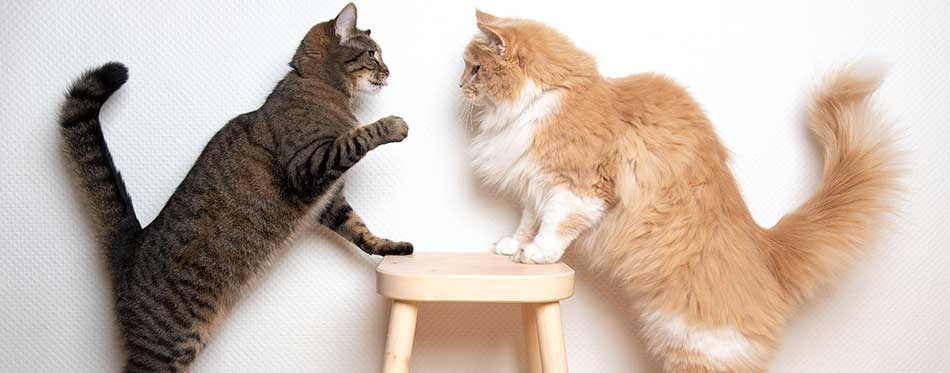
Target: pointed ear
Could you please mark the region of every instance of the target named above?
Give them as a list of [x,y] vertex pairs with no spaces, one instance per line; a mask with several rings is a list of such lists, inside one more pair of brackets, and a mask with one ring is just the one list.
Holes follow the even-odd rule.
[[349,38],[356,32],[357,13],[356,6],[352,3],[348,3],[341,11],[334,20],[335,30],[336,35],[340,38],[341,43]]
[[494,23],[500,20],[500,18],[482,11],[476,8],[476,19],[478,23],[486,23],[484,24]]
[[501,27],[496,24],[502,19],[495,16],[484,12],[476,8],[476,19],[478,28],[486,35],[491,42],[505,48],[508,43]]
[[504,34],[502,28],[495,26],[486,24],[479,22],[477,26],[482,33],[494,44],[499,45],[503,50],[507,45],[507,39]]

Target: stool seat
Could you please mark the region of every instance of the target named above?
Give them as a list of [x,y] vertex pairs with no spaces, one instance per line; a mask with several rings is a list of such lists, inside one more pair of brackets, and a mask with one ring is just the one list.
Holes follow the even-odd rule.
[[542,265],[515,263],[510,257],[491,253],[434,253],[429,252],[403,256],[386,256],[377,269],[377,291],[387,298],[403,300],[437,302],[539,303],[554,302],[571,297],[574,292],[574,270],[565,264],[559,263]]

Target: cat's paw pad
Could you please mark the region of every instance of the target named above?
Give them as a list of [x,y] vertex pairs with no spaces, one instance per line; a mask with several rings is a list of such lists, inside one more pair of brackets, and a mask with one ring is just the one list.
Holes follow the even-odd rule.
[[520,250],[521,244],[519,241],[511,237],[504,237],[495,243],[494,248],[496,253],[502,255],[512,255],[516,253]]
[[548,264],[558,262],[565,251],[554,248],[545,248],[535,243],[531,243],[526,246],[518,253],[513,258],[514,261],[528,264]]
[[378,254],[383,256],[394,255],[409,255],[413,253],[414,249],[413,245],[408,242],[398,242],[390,241],[378,249]]

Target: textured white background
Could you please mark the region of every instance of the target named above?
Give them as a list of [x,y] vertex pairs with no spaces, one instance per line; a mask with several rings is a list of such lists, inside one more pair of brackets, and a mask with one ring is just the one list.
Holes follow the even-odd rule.
[[[820,170],[819,154],[800,120],[807,93],[828,67],[864,56],[878,57],[893,67],[878,99],[896,120],[911,170],[902,213],[873,256],[862,262],[827,296],[813,303],[792,321],[773,372],[950,372],[950,253],[946,250],[950,237],[950,129],[950,1],[813,1],[778,2],[590,1],[576,2],[481,1],[477,5],[496,14],[536,18],[559,28],[600,59],[603,73],[614,76],[649,70],[664,71],[687,85],[705,107],[734,156],[733,166],[755,218],[770,226],[815,190]],[[221,3],[126,1],[75,3],[3,1],[0,5],[0,181],[0,251],[0,371],[93,372],[120,370],[121,361],[104,270],[61,156],[55,114],[65,88],[82,70],[109,60],[124,61],[131,69],[131,79],[102,112],[107,138],[144,223],[156,215],[212,134],[232,116],[256,108],[284,72],[299,40],[312,24],[334,16],[343,3],[322,1]],[[350,200],[377,234],[414,242],[418,250],[486,251],[490,242],[515,228],[517,213],[510,203],[479,188],[466,163],[466,136],[457,119],[459,97],[456,86],[463,46],[475,31],[472,2],[368,1],[359,2],[360,26],[372,28],[393,73],[390,86],[359,115],[368,121],[390,113],[404,116],[412,128],[407,142],[375,151],[348,175]],[[195,365],[195,372],[372,372],[379,368],[387,305],[375,294],[373,269],[377,262],[322,231],[302,237],[242,299]],[[514,372],[524,368],[517,306],[427,305],[422,307],[413,364],[415,372]],[[642,372],[654,370],[626,319],[624,303],[607,284],[581,269],[576,297],[565,302],[563,310],[570,364],[573,372]]]

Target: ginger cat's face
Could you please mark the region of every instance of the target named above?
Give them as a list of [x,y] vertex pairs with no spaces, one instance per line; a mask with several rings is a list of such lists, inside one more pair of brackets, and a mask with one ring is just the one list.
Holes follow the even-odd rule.
[[[478,50],[478,46],[474,46],[478,41],[472,40],[463,57],[465,65],[464,69],[460,78],[459,85],[467,99],[474,101],[479,101],[483,94],[493,86],[491,82],[500,78],[495,74],[490,74],[495,69],[491,69],[498,64],[491,54]],[[482,71],[483,64],[487,69]]]
[[497,103],[516,96],[526,77],[511,53],[509,49],[509,41],[507,37],[502,31],[502,24],[508,21],[477,11],[478,26],[481,32],[470,41],[463,55],[465,66],[459,81],[459,86],[468,99],[479,105]]
[[559,89],[586,83],[586,79],[597,75],[595,60],[588,54],[575,47],[568,38],[556,30],[533,20],[498,17],[476,10],[477,25],[480,31],[469,43],[463,55],[465,66],[458,84],[466,97],[477,105],[485,106],[514,101],[521,98],[524,87],[534,87],[543,90]]

